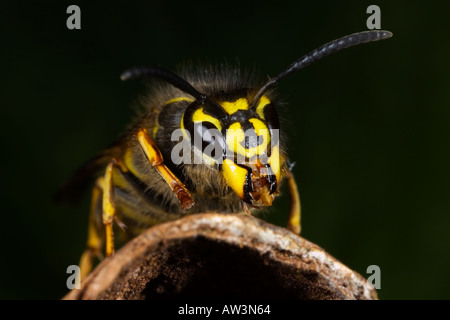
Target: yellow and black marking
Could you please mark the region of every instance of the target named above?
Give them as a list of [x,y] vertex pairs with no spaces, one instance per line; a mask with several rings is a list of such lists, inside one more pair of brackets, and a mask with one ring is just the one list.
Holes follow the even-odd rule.
[[[283,180],[287,181],[291,198],[291,208],[287,227],[295,233],[300,233],[300,200],[294,176],[289,168],[277,111],[280,103],[272,94],[272,89],[285,77],[336,51],[363,43],[389,38],[392,34],[388,31],[374,30],[354,34],[335,40],[320,47],[300,58],[284,70],[261,85],[250,73],[242,73],[238,68],[226,66],[187,68],[182,77],[167,70],[155,67],[141,67],[129,69],[121,75],[122,80],[151,77],[161,80],[160,86],[155,86],[143,103],[145,111],[140,120],[113,145],[102,152],[78,171],[73,179],[64,187],[59,195],[59,199],[75,200],[79,195],[79,190],[94,177],[96,181],[92,194],[87,245],[80,262],[83,278],[90,272],[95,257],[102,257],[102,249],[108,257],[113,254],[118,239],[125,241],[156,224],[176,219],[184,215],[212,211],[223,213],[251,213],[260,208],[270,206],[279,192],[279,186]],[[172,141],[172,133],[179,129],[184,129],[182,138],[187,139],[189,153],[204,155],[206,160],[199,163],[174,163],[171,152],[180,141]],[[208,155],[207,151],[213,143],[219,147],[220,154]],[[202,144],[196,145],[197,139]]]
[[[255,108],[252,108],[247,97],[238,97],[234,99],[213,101],[203,104],[193,103],[186,110],[180,122],[180,127],[187,130],[191,139],[203,141],[200,152],[204,152],[206,147],[215,142],[204,138],[205,134],[208,130],[215,129],[221,133],[222,140],[220,144],[223,148],[223,152],[220,164],[225,180],[241,199],[250,204],[258,206],[253,194],[255,175],[260,178],[261,174],[257,172],[263,165],[266,171],[265,178],[269,186],[269,195],[276,192],[280,176],[280,161],[274,157],[279,157],[279,146],[278,141],[271,145],[271,136],[275,137],[274,130],[279,130],[279,121],[269,97],[263,96]],[[269,159],[268,163],[257,164],[257,159]],[[259,168],[252,168],[245,164],[253,163]]]

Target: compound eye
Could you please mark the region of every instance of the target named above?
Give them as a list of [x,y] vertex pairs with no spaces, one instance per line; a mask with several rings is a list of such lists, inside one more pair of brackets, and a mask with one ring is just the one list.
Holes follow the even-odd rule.
[[223,155],[225,145],[221,131],[222,129],[222,125],[221,120],[223,116],[217,106],[210,104],[201,105],[197,102],[195,102],[188,107],[183,116],[183,124],[185,129],[189,132],[192,145],[198,150],[207,156],[216,159],[220,159]]
[[[206,155],[212,158],[217,158],[222,156],[224,149],[224,140],[221,132],[213,123],[209,122],[194,122],[194,145]],[[199,143],[201,140],[201,146]]]

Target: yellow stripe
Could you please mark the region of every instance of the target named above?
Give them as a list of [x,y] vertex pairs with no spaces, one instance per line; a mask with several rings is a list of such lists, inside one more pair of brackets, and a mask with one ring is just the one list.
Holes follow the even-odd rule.
[[155,127],[153,129],[152,135],[153,139],[155,139],[157,132],[159,128],[156,124]]
[[261,145],[247,149],[242,146],[242,144],[245,138],[245,134],[240,123],[236,122],[229,126],[227,130],[226,141],[227,148],[238,154],[243,155],[249,158],[256,156],[263,156],[267,151],[268,144],[270,139],[269,131],[266,126],[261,120],[254,118],[248,120],[254,125],[255,133],[259,136],[263,135],[263,142]]
[[123,162],[125,167],[135,176],[139,179],[142,180],[143,178],[143,176],[139,170],[134,164],[134,157],[135,155],[132,149],[128,149],[125,153],[123,157]]
[[230,115],[234,113],[239,110],[248,110],[249,108],[248,100],[245,98],[241,98],[233,102],[222,102],[221,107]]
[[270,165],[273,172],[276,176],[277,181],[279,184],[280,180],[280,163],[281,165],[279,148],[277,145],[272,148],[272,152],[270,157],[268,160],[269,165]]
[[195,101],[195,99],[188,97],[178,97],[171,99],[167,101],[162,105],[165,106],[166,106],[172,103],[178,102],[180,101],[184,101],[191,102]]
[[225,179],[227,183],[236,193],[241,199],[244,199],[244,187],[248,171],[245,169],[237,165],[232,161],[228,159],[224,159],[223,166],[222,165],[223,170],[223,174]]
[[241,155],[245,155],[245,149],[241,146],[241,142],[245,139],[245,135],[241,125],[237,122],[234,123],[228,127],[226,134],[226,143],[227,149]]
[[260,118],[265,120],[264,115],[264,107],[272,102],[265,96],[262,96],[259,101],[259,103],[256,109],[257,114],[261,117]]
[[212,123],[220,132],[222,129],[222,127],[218,119],[211,116],[203,112],[203,107],[195,111],[192,117],[192,121],[195,123],[205,122],[209,122]]
[[123,175],[121,171],[116,167],[113,170],[112,177],[113,181],[113,185],[120,188],[125,189],[129,184],[125,177]]
[[266,152],[268,145],[270,141],[270,136],[269,131],[267,127],[261,120],[254,118],[248,120],[252,123],[256,133],[259,136],[263,136],[263,144],[259,145],[257,148],[257,153],[258,155],[262,155],[262,153]]

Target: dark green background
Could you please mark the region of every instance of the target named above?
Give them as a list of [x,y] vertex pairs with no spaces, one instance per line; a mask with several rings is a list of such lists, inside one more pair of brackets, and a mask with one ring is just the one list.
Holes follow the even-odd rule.
[[[321,246],[351,268],[367,277],[366,267],[377,264],[381,269],[380,299],[449,299],[450,228],[450,46],[447,8],[440,2],[351,1],[344,2],[302,1],[176,2],[148,1],[144,4],[129,2],[40,1],[15,3],[2,2],[0,7],[1,85],[1,228],[0,298],[57,299],[66,294],[66,266],[77,263],[85,242],[89,199],[88,192],[78,208],[58,206],[52,202],[52,195],[76,167],[114,140],[133,116],[131,105],[143,88],[140,82],[121,83],[118,75],[127,67],[143,64],[154,64],[171,69],[184,60],[234,61],[238,58],[242,66],[256,66],[263,75],[274,75],[303,54],[328,41],[346,34],[366,30],[366,8],[371,4],[380,5],[382,27],[395,33],[391,40],[364,45],[335,54],[282,81],[278,89],[290,104],[281,114],[290,123],[284,128],[290,137],[290,158],[297,162],[294,171],[300,187],[303,209],[303,236]],[[82,29],[70,31],[66,27],[68,4],[79,4],[82,14]],[[275,213],[287,211],[287,199],[280,199],[268,219],[282,225],[284,217],[277,218]]]

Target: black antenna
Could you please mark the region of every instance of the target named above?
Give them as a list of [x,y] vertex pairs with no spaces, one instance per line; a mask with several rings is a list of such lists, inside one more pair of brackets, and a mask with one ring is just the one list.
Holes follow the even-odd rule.
[[175,87],[189,94],[195,98],[200,104],[204,104],[206,100],[206,95],[199,92],[191,85],[185,80],[173,73],[165,69],[157,67],[147,67],[137,67],[131,68],[125,71],[120,77],[122,81],[132,80],[149,76],[160,78],[166,81]]
[[297,71],[308,66],[314,62],[319,60],[333,53],[343,49],[361,44],[390,38],[393,34],[391,32],[382,30],[374,30],[370,31],[367,31],[356,33],[339,38],[321,46],[300,58],[293,63],[286,69],[274,77],[269,79],[259,90],[255,96],[252,107],[256,107],[258,100],[262,97],[265,92],[275,86],[280,80]]

